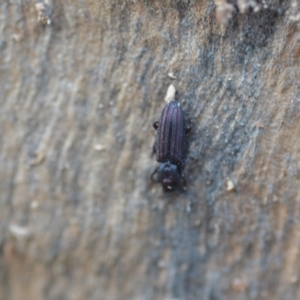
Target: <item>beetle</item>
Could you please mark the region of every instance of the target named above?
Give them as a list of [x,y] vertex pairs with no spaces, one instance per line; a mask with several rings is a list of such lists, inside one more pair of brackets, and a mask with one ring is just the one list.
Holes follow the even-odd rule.
[[184,158],[184,135],[191,130],[191,120],[188,127],[185,127],[185,122],[184,113],[179,102],[175,100],[171,100],[164,108],[161,114],[159,121],[153,123],[153,127],[157,130],[157,133],[153,150],[156,155],[156,159],[160,164],[154,171],[151,176],[152,181],[154,181],[154,176],[157,172],[157,181],[161,183],[165,191],[171,191],[175,189],[182,180],[184,188],[186,185],[186,181],[182,173]]

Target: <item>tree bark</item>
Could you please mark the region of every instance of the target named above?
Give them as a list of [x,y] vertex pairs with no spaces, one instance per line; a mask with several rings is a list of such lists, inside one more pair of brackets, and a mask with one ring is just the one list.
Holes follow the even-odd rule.
[[[296,1],[195,1],[128,1],[47,0],[41,1],[1,1],[0,54],[1,63],[0,76],[1,109],[0,114],[0,206],[0,299],[102,299],[106,300],[143,299],[223,299],[300,299],[299,281],[300,205],[300,105],[300,64],[299,7]],[[193,123],[193,128],[187,139],[186,161],[184,171],[188,185],[187,191],[163,192],[160,184],[151,183],[150,176],[158,164],[151,153],[155,135],[152,123],[158,119],[165,104],[164,97],[170,83],[176,87],[178,100]]]

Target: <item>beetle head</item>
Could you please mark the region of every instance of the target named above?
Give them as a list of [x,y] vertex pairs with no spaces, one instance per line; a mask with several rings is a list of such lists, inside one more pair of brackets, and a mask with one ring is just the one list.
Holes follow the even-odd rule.
[[174,190],[174,189],[178,183],[180,176],[177,166],[168,162],[164,162],[166,163],[161,163],[157,171],[158,175],[158,181],[161,182],[162,185],[164,189],[170,191]]

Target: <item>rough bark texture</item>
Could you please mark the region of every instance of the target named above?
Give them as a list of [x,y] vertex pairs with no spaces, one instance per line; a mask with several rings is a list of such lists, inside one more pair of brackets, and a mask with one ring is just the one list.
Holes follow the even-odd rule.
[[[300,226],[300,120],[300,57],[299,8],[296,1],[257,1],[258,11],[246,1],[218,1],[218,16],[213,0],[170,1],[146,0],[136,1],[56,0],[37,3],[30,0],[0,1],[0,91],[1,97],[0,134],[0,299],[102,299],[106,300],[147,299],[300,299]],[[157,120],[164,105],[164,97],[169,83],[174,83],[184,109],[193,120],[194,127],[189,137],[185,171],[189,189],[185,192],[163,193],[161,186],[150,182],[150,175],[157,165],[151,153],[155,132],[150,124]],[[224,4],[231,9],[230,17],[222,18]],[[168,72],[173,72],[177,79],[168,78]]]

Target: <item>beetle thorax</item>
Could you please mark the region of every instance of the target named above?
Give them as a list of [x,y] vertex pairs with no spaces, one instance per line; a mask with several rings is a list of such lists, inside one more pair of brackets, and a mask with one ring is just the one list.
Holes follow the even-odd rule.
[[165,162],[160,165],[158,169],[158,181],[161,182],[162,185],[164,189],[169,190],[173,190],[174,188],[177,184],[180,177],[179,170],[178,172],[178,168],[176,165],[169,162]]

